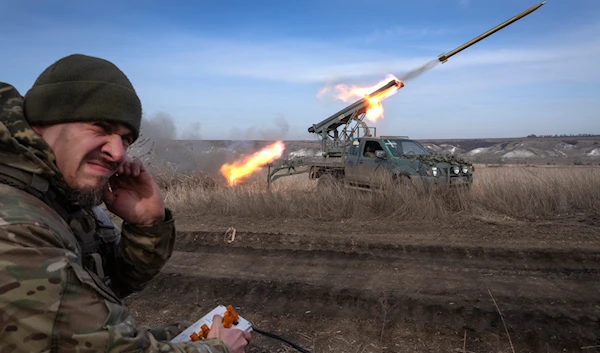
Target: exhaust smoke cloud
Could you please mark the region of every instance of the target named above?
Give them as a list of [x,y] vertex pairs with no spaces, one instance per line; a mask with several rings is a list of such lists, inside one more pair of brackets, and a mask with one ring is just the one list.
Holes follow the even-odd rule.
[[188,140],[197,140],[201,137],[200,130],[201,125],[197,122],[192,124],[181,134],[179,134],[176,127],[175,120],[171,115],[161,112],[149,117],[147,116],[142,118],[139,139],[130,147],[129,152],[130,157],[142,159],[147,167],[154,173],[167,171],[171,172],[192,173],[199,171],[197,157],[201,151],[210,149],[210,145],[201,141],[193,141],[192,146],[185,146],[187,141],[177,141],[181,139]]
[[272,127],[258,126],[254,125],[244,129],[234,127],[230,129],[229,136],[231,140],[268,140],[268,141],[285,139],[290,129],[290,125],[283,116],[279,116],[274,122]]

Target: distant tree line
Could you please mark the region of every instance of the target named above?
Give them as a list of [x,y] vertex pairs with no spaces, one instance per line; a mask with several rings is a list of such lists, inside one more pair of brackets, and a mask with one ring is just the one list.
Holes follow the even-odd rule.
[[526,136],[529,138],[552,138],[571,137],[600,137],[600,135],[596,134],[587,134],[583,133],[585,134],[565,134],[545,135],[539,135],[533,134]]

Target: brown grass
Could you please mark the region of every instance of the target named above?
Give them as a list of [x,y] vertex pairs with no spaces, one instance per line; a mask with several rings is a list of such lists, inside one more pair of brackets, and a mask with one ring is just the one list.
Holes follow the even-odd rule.
[[306,174],[279,179],[267,190],[265,172],[259,173],[242,185],[231,187],[223,185],[223,180],[208,180],[206,176],[191,176],[175,175],[158,178],[165,191],[165,203],[179,215],[220,215],[265,218],[290,218],[345,219],[350,218],[381,219],[401,221],[426,221],[444,219],[460,214],[494,214],[526,219],[549,218],[572,213],[600,213],[600,167],[511,167],[489,168],[477,166],[473,191],[448,191],[398,188],[384,192],[366,192],[333,187],[325,190],[317,189],[315,181],[309,180]]

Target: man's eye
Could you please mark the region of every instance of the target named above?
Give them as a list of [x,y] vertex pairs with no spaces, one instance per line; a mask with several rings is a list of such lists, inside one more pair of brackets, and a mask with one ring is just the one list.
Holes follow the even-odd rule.
[[122,138],[123,144],[125,147],[129,147],[131,144],[132,143],[131,138],[127,137],[124,137]]

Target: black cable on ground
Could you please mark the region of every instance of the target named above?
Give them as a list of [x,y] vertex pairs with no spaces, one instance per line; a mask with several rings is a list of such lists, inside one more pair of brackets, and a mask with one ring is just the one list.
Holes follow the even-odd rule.
[[252,329],[256,332],[262,335],[276,339],[284,342],[291,346],[300,352],[305,353],[311,353],[311,352],[286,339],[278,335],[263,331],[253,326]]

